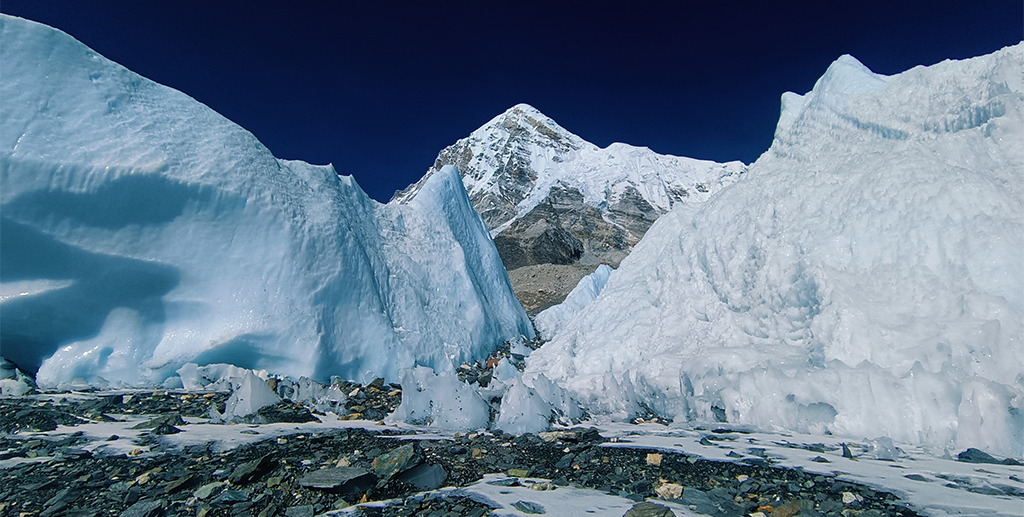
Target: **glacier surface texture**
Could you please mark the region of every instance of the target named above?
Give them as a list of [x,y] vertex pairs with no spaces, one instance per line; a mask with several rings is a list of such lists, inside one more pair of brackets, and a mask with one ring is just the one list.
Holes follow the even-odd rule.
[[338,176],[332,167],[276,159],[253,135],[184,94],[148,80],[108,60],[58,30],[7,15],[0,18],[0,178],[2,210],[0,257],[2,355],[36,374],[41,386],[54,386],[80,379],[95,385],[151,385],[163,381],[186,363],[222,363],[326,381],[332,374],[365,382],[379,375],[397,381],[399,369],[422,365],[444,372],[463,361],[483,358],[502,341],[534,332],[515,296],[483,220],[473,209],[456,169],[446,168],[423,185],[417,198],[406,204],[381,205],[367,197],[351,177]]
[[884,437],[938,448],[977,447],[1019,459],[1024,451],[1024,120],[1024,43],[985,56],[915,68],[894,76],[877,75],[849,55],[837,59],[807,95],[783,94],[781,115],[772,145],[741,178],[702,205],[680,205],[659,219],[611,277],[597,299],[559,329],[555,338],[528,358],[524,381],[540,373],[572,392],[592,413],[628,417],[643,404],[678,421],[725,421],[772,430],[838,434],[858,438]]

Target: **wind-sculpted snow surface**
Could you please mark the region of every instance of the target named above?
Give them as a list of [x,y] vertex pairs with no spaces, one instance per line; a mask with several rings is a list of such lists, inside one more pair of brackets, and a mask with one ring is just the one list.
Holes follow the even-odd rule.
[[369,199],[350,177],[339,177],[332,167],[276,159],[254,136],[186,95],[141,77],[99,55],[60,31],[7,15],[0,18],[0,148],[2,355],[38,375],[41,385],[50,386],[80,378],[95,384],[158,384],[185,363],[224,363],[324,381],[337,375],[366,382],[378,375],[397,380],[397,370],[421,364],[443,372],[464,361],[482,357],[503,341],[533,331],[516,299],[484,223],[472,208],[457,171],[450,167],[427,182],[414,203],[381,205]]
[[627,413],[641,402],[678,420],[720,420],[766,428],[873,438],[879,436],[936,447],[975,447],[1020,458],[1024,452],[1024,151],[1024,43],[986,56],[917,68],[890,77],[874,74],[849,55],[839,58],[806,96],[787,93],[773,144],[744,177],[701,206],[681,205],[658,221],[610,279],[598,298],[529,358],[525,378],[542,373],[577,395],[592,413]]

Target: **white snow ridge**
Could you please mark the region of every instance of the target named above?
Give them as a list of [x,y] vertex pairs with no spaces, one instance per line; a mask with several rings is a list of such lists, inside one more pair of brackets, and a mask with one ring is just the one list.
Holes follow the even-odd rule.
[[484,223],[473,210],[456,170],[449,168],[429,180],[413,203],[382,205],[369,199],[351,177],[338,176],[333,167],[277,159],[251,134],[179,91],[156,84],[106,59],[59,30],[4,15],[0,19],[0,170],[2,218],[1,312],[3,355],[30,371],[38,368],[38,382],[46,388],[79,379],[94,385],[154,385],[187,363],[226,363],[326,381],[331,374],[365,382],[379,375],[397,381],[399,369],[422,365],[444,372],[465,360],[480,359],[502,341],[534,332],[515,296]]
[[659,219],[608,282],[601,294],[528,359],[525,379],[541,373],[576,395],[592,414],[627,411],[641,402],[676,421],[722,420],[767,429],[873,438],[879,436],[938,449],[975,447],[1020,459],[1024,453],[1024,80],[1024,43],[986,56],[917,68],[889,77],[874,74],[849,55],[837,60],[807,95],[786,94],[773,144],[738,181],[701,206],[680,205]]

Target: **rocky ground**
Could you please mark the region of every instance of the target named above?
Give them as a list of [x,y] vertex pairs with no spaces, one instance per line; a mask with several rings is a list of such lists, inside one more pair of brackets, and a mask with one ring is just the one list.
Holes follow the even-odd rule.
[[[826,476],[774,466],[770,459],[753,457],[736,462],[710,461],[691,456],[648,449],[614,447],[592,427],[517,436],[493,433],[457,435],[440,439],[378,425],[377,429],[341,428],[276,436],[218,452],[212,443],[174,447],[165,436],[181,432],[227,398],[223,393],[196,394],[160,391],[146,393],[49,395],[0,400],[0,468],[0,515],[81,516],[236,515],[297,517],[317,515],[372,501],[387,503],[346,510],[354,515],[490,516],[495,506],[484,498],[438,491],[441,487],[470,485],[493,473],[505,474],[489,483],[521,488],[525,494],[587,487],[637,502],[660,499],[686,505],[695,512],[718,516],[787,517],[793,515],[840,515],[845,516],[916,515],[891,494]],[[155,415],[132,427],[143,430],[133,438],[128,454],[90,453],[88,438],[78,431],[51,436],[38,433],[81,423],[124,419],[131,415]],[[371,386],[349,385],[349,413],[375,417],[399,404],[400,389],[379,382]],[[319,416],[302,407],[283,401],[265,417],[289,422]],[[666,507],[650,504],[632,509],[629,517],[675,515]],[[542,513],[544,508],[525,497],[512,505],[523,514]],[[729,440],[741,435],[725,428],[710,433]],[[262,425],[242,425],[241,433],[259,435]],[[105,440],[130,440],[114,435]]]

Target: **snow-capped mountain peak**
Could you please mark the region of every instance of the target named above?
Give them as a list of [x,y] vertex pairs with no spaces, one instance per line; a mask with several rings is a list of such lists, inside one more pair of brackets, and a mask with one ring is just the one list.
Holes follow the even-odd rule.
[[[513,220],[528,213],[547,197],[552,188],[556,186],[581,191],[585,203],[607,214],[624,197],[629,197],[634,189],[649,207],[663,214],[675,203],[691,196],[700,200],[721,185],[729,183],[746,167],[740,162],[719,163],[656,153],[648,148],[617,143],[601,148],[568,131],[529,104],[518,104],[442,151],[426,176],[431,175],[445,165],[452,164],[459,169],[472,200],[492,230],[507,228]],[[399,199],[411,199],[418,190],[418,184],[395,195]]]
[[527,268],[511,274],[513,288],[529,312],[560,302],[576,282],[603,262],[617,266],[656,219],[680,202],[703,202],[747,169],[741,162],[720,163],[659,154],[648,148],[615,142],[604,149],[575,135],[532,106],[519,103],[440,152],[434,164],[418,183],[395,195],[396,202],[405,203],[417,196],[425,181],[446,165],[456,165],[472,202],[491,231],[505,267],[510,271]]

